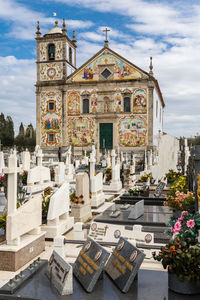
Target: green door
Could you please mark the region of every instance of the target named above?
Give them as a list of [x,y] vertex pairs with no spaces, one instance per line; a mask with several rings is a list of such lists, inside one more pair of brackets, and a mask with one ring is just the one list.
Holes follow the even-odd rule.
[[100,149],[106,148],[107,149],[112,149],[113,147],[113,124],[111,123],[100,123]]

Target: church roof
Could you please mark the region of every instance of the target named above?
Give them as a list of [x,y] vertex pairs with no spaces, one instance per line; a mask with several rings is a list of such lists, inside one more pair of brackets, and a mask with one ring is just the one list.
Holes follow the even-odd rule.
[[62,35],[62,29],[58,26],[58,22],[56,20],[55,25],[55,26],[49,30],[47,34],[54,34],[61,33]]
[[73,82],[92,82],[99,81],[100,72],[99,71],[99,67],[105,65],[105,68],[110,66],[114,66],[114,75],[112,80],[132,80],[149,79],[154,81],[156,89],[160,97],[163,106],[164,108],[165,104],[159,86],[158,81],[152,76],[147,72],[138,67],[109,48],[105,46],[98,52],[86,62],[67,78],[68,79]]

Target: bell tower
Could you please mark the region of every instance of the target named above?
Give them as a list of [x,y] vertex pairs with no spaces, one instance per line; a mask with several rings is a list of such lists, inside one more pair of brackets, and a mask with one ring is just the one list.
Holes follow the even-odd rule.
[[65,19],[63,19],[62,29],[58,25],[58,21],[55,21],[55,26],[48,31],[48,33],[41,37],[39,21],[38,23],[36,35],[37,47],[37,82],[44,82],[66,80],[67,76],[68,76],[76,70],[76,49],[75,30],[73,33],[73,38],[72,40],[68,37],[66,28]]
[[63,146],[64,142],[63,137],[65,137],[64,115],[66,99],[66,88],[65,86],[67,77],[73,73],[76,69],[76,49],[75,30],[73,33],[73,39],[70,39],[67,34],[65,19],[63,19],[62,29],[60,28],[57,21],[55,21],[55,26],[42,36],[40,30],[40,25],[38,21],[36,34],[37,48],[37,71],[36,94],[36,140],[37,144],[44,148],[47,147],[53,148]]

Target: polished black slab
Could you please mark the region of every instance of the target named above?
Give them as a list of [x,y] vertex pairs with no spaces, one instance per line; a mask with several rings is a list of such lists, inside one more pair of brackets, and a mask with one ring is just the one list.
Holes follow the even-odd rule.
[[116,286],[108,276],[109,275],[104,274],[103,279],[98,281],[93,292],[88,294],[74,277],[73,279],[73,294],[68,296],[60,296],[54,287],[50,284],[49,280],[45,274],[46,268],[44,267],[24,286],[13,295],[0,295],[0,300],[73,300],[200,300],[200,295],[192,296],[186,296],[172,292],[173,291],[168,290],[168,276],[167,272],[161,271],[139,270],[138,275],[138,280],[135,280],[127,294],[122,293]]
[[[101,214],[95,218],[95,221],[99,222],[115,224],[124,225],[132,225],[139,224],[145,226],[156,226],[160,227],[165,226],[168,220],[172,215],[172,214],[167,207],[161,206],[163,207],[151,206],[144,206],[144,215],[135,220],[129,219],[128,218],[129,215],[133,206],[132,205],[127,209],[125,210],[121,208],[122,204],[114,204],[114,205],[110,207]],[[115,211],[117,210],[121,211],[119,216],[115,218],[111,218],[110,215],[111,211]]]
[[121,237],[118,242],[118,243],[112,253],[106,265],[105,270],[119,289],[123,292],[126,293],[128,292],[132,284],[145,257],[145,255],[137,248],[129,242],[123,238]]
[[90,238],[89,237],[83,246],[77,258],[73,267],[73,272],[76,277],[80,282],[84,288],[87,292],[92,292],[101,274],[110,254],[102,247],[96,242],[92,239]]

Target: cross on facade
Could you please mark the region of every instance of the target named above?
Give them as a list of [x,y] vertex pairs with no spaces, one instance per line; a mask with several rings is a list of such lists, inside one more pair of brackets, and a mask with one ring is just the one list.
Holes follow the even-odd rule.
[[102,31],[106,33],[105,46],[109,45],[108,44],[108,32],[111,30],[107,28],[104,30]]

